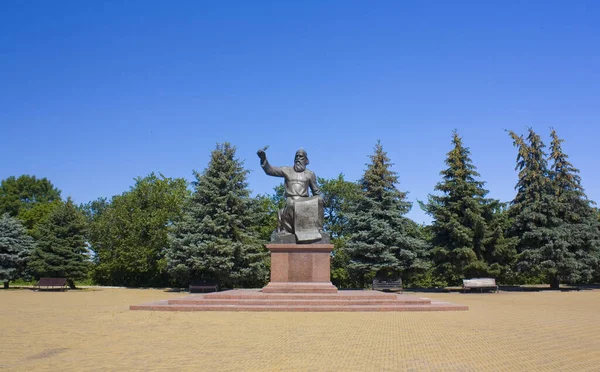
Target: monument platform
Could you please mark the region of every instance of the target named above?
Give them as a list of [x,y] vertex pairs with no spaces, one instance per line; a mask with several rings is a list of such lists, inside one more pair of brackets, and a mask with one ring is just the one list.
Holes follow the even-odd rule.
[[258,289],[240,289],[203,294],[196,294],[169,300],[165,300],[130,306],[130,310],[177,311],[237,311],[290,312],[356,312],[411,311],[457,311],[468,310],[467,306],[444,302],[416,296],[365,290],[343,290],[336,293],[266,293]]

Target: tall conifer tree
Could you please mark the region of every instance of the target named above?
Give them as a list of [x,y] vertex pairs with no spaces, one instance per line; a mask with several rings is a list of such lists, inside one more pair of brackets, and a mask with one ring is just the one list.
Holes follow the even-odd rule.
[[488,192],[484,187],[484,182],[477,180],[480,176],[472,162],[469,149],[463,145],[461,137],[454,130],[452,141],[453,148],[448,154],[445,162],[448,167],[440,172],[443,179],[435,186],[435,190],[441,192],[441,195],[429,195],[427,204],[421,203],[421,207],[433,218],[432,230],[433,234],[433,257],[438,273],[442,279],[452,284],[458,284],[462,278],[486,275],[490,274],[489,264],[497,260],[494,256],[494,245],[504,237],[494,229],[495,210],[499,208],[499,201],[486,199]]
[[562,147],[563,140],[559,138],[554,129],[551,133],[552,140],[550,158],[552,162],[551,173],[555,194],[558,200],[558,215],[562,222],[561,230],[567,245],[567,252],[560,252],[556,255],[554,268],[558,278],[574,283],[591,281],[598,264],[600,257],[600,241],[599,226],[595,210],[584,192],[578,170],[568,161],[568,156],[563,152]]
[[86,228],[86,217],[74,204],[70,197],[66,202],[52,211],[48,219],[39,225],[39,238],[31,256],[28,266],[36,277],[62,277],[67,278],[70,286],[74,288],[74,280],[82,279],[87,276],[89,267],[89,259],[87,252],[85,236]]
[[517,250],[518,255],[517,270],[526,277],[539,278],[543,277],[550,282],[553,288],[558,288],[560,279],[559,268],[561,261],[572,260],[565,237],[565,233],[559,214],[558,202],[553,185],[544,150],[545,146],[539,135],[530,128],[526,140],[512,131],[509,132],[514,144],[518,149],[517,164],[516,168],[519,172],[519,179],[516,186],[517,194],[512,202],[509,213],[513,220],[512,225],[509,229],[509,234],[518,238]]
[[20,221],[12,217],[7,212],[0,217],[0,282],[4,282],[4,287],[8,288],[10,281],[15,279],[22,275],[25,267],[25,263],[29,256],[33,247],[33,240],[26,232]]
[[382,277],[397,277],[401,276],[405,279],[412,273],[421,272],[427,269],[427,264],[424,258],[426,253],[427,245],[419,236],[417,224],[403,216],[411,209],[412,204],[406,200],[407,193],[397,189],[398,178],[397,173],[390,169],[392,164],[379,141],[376,145],[374,154],[370,156],[371,162],[367,165],[367,169],[359,182],[361,190],[360,195],[352,204],[347,214],[349,239],[345,246],[350,258],[349,268],[358,284],[364,285],[375,276]]
[[266,279],[265,252],[261,245],[255,224],[257,219],[246,181],[248,172],[241,161],[235,158],[235,148],[228,143],[218,144],[212,152],[209,164],[202,174],[195,172],[194,193],[185,208],[183,220],[174,226],[170,235],[170,246],[167,252],[168,270],[182,285],[196,279],[211,279],[218,280],[222,286],[229,287],[263,285]]

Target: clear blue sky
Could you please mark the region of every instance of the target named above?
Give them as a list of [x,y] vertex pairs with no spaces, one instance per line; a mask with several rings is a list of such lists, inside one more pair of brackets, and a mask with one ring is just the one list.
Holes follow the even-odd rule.
[[[0,179],[25,173],[48,178],[66,195],[81,203],[127,191],[135,177],[161,171],[165,176],[192,179],[192,169],[204,170],[216,142],[232,142],[250,171],[249,186],[256,193],[269,193],[280,180],[263,175],[255,150],[269,144],[268,157],[274,165],[290,165],[297,147],[307,149],[313,170],[321,177],[334,177],[341,172],[351,181],[360,178],[376,141],[380,138],[400,177],[399,189],[409,192],[410,201],[424,200],[438,181],[454,127],[463,138],[492,196],[508,202],[514,197],[516,151],[504,129],[525,133],[530,125],[547,139],[551,126],[565,139],[564,149],[580,172],[589,197],[600,202],[600,175],[598,171],[600,128],[600,3],[596,1],[415,1],[36,1],[2,1],[0,5]],[[429,220],[416,204],[408,216],[420,222]]]

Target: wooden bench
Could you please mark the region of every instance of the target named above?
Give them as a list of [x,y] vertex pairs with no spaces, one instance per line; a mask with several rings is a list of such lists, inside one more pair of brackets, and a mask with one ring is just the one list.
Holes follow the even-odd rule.
[[494,278],[473,278],[471,279],[463,279],[463,291],[464,293],[467,289],[470,290],[475,288],[479,288],[481,293],[485,289],[493,289],[496,293],[499,292],[499,288]]
[[36,285],[36,286],[38,290],[42,290],[42,286],[45,289],[49,289],[53,290],[56,289],[63,290],[63,291],[68,289],[67,284],[67,279],[65,278],[40,278],[40,279]]
[[209,280],[205,280],[203,281],[198,281],[194,282],[189,285],[189,292],[192,293],[203,293],[207,290],[212,291],[218,291],[218,283],[215,281]]
[[393,280],[380,280],[374,279],[372,283],[372,289],[374,290],[383,291],[398,292],[398,291],[402,292],[402,281],[401,279]]

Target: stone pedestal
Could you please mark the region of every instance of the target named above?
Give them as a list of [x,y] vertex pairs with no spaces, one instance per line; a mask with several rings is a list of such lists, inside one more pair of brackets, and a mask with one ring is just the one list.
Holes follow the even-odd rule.
[[271,282],[261,290],[265,293],[337,293],[337,288],[330,282],[330,254],[333,249],[333,244],[268,244],[264,246],[271,252]]

